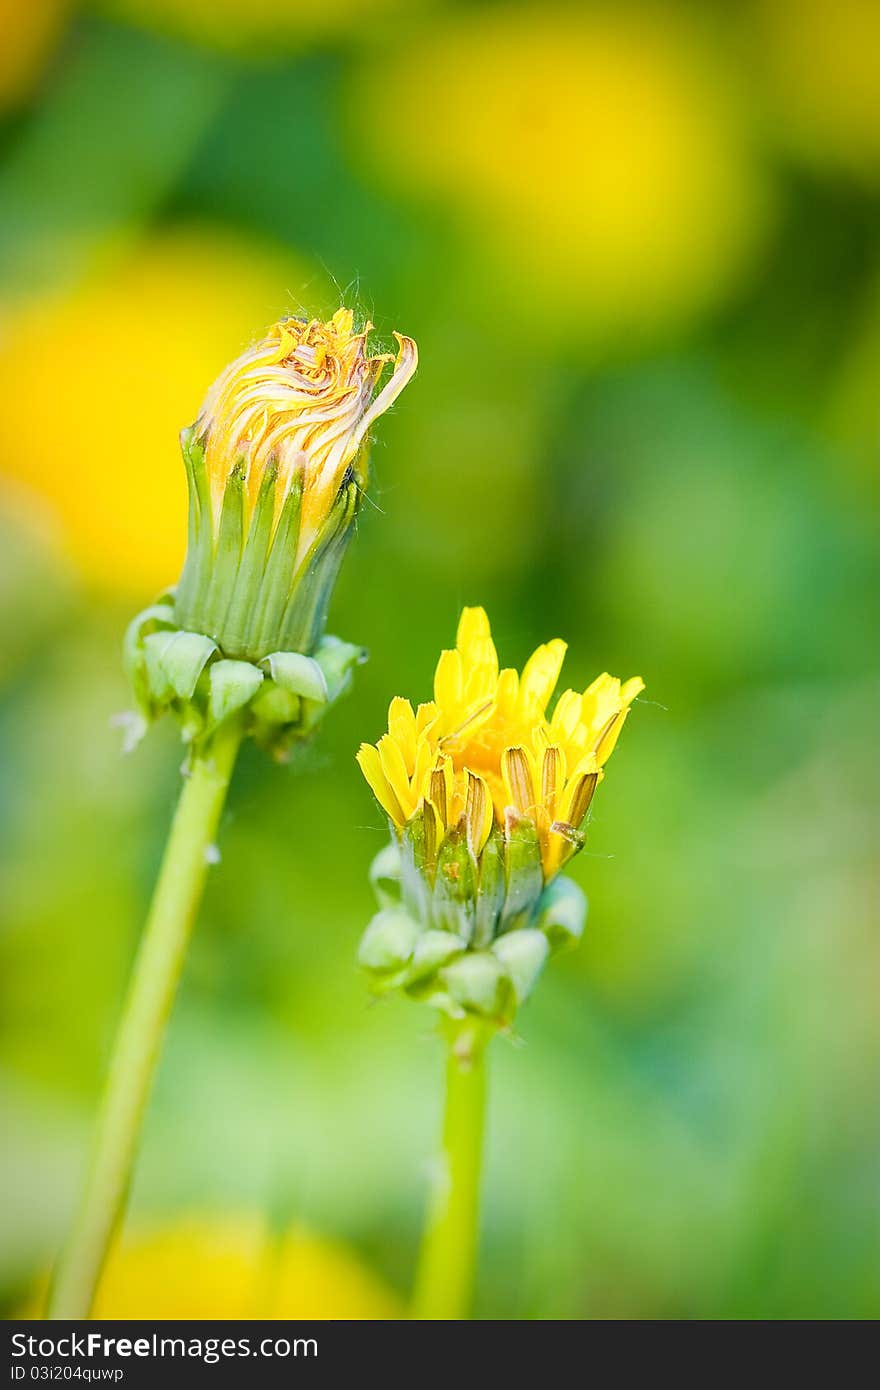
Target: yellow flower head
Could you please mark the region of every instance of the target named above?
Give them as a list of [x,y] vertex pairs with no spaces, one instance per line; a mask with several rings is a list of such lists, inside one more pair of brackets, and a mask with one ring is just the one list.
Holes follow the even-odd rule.
[[203,447],[215,525],[219,525],[227,482],[234,467],[243,467],[249,508],[255,508],[267,467],[276,466],[275,511],[276,520],[293,485],[301,486],[302,498],[297,560],[301,560],[322,529],[351,465],[358,486],[366,481],[365,465],[357,459],[370,425],[393,403],[417,368],[417,350],[412,339],[395,333],[399,348],[391,377],[377,396],[374,389],[391,354],[367,355],[368,323],[356,333],[352,311],[343,307],[327,322],[287,318],[274,325],[263,339],[226,367],[208,393],[195,428]]
[[582,694],[569,689],[560,696],[551,716],[548,712],[567,646],[557,638],[537,648],[521,672],[500,668],[487,616],[481,607],[462,611],[455,649],[442,652],[435,672],[434,701],[414,711],[408,701],[395,699],[390,706],[388,731],[375,746],[363,744],[357,760],[377,799],[399,832],[421,815],[429,858],[451,829],[462,828],[472,854],[478,858],[496,824],[502,831],[521,821],[529,821],[537,831],[544,881],[551,879],[581,844],[581,830],[594,792],[634,699],[645,686],[637,676],[624,683],[603,673]]

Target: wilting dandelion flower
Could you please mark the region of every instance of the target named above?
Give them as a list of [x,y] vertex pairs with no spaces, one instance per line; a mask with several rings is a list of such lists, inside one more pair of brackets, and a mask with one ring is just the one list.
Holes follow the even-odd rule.
[[[286,318],[225,369],[209,391],[197,421],[181,435],[189,488],[189,537],[186,560],[178,588],[137,618],[129,637],[130,668],[142,711],[149,718],[169,706],[181,713],[190,738],[240,706],[250,708],[255,734],[276,747],[311,728],[315,716],[338,692],[360,650],[324,636],[327,607],[367,481],[366,440],[371,425],[393,403],[416,369],[415,342],[397,334],[398,354],[368,353],[369,322],[356,331],[352,311],[341,308],[328,322]],[[393,360],[389,380],[380,389],[379,378]]]
[[486,612],[476,607],[462,612],[455,649],[442,652],[436,668],[433,700],[414,709],[407,699],[392,700],[387,731],[375,745],[363,744],[357,759],[392,827],[392,846],[377,859],[373,876],[384,906],[365,934],[360,956],[378,988],[400,987],[457,1017],[470,1012],[503,1025],[528,993],[551,948],[580,934],[586,909],[582,893],[558,872],[584,844],[584,829],[591,803],[634,699],[645,686],[638,676],[624,682],[603,673],[584,691],[565,690],[549,710],[567,647],[558,638],[537,648],[521,672],[500,668]]
[[80,1319],[89,1313],[113,1233],[123,1214],[147,1098],[209,865],[218,861],[214,841],[241,741],[252,736],[278,754],[308,733],[345,687],[362,650],[323,633],[329,597],[366,481],[364,442],[372,422],[392,403],[416,369],[416,344],[400,335],[393,369],[384,388],[378,383],[390,355],[367,353],[368,324],[356,331],[352,312],[342,308],[327,322],[284,319],[226,369],[210,390],[196,423],[181,436],[189,486],[189,543],[181,582],[131,622],[124,652],[139,711],[136,733],[165,709],[177,714],[191,753],[114,1049],[87,1182],[50,1296],[49,1316]]

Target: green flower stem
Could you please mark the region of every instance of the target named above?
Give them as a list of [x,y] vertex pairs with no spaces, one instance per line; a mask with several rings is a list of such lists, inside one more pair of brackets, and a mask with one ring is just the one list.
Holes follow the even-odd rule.
[[475,1277],[478,1236],[478,1208],[486,1091],[485,1051],[491,1032],[483,1025],[469,1020],[450,1029],[446,1074],[446,1101],[441,1152],[433,1180],[416,1281],[412,1318],[424,1320],[462,1320],[469,1316]]
[[239,720],[231,719],[221,726],[205,750],[195,754],[190,772],[183,784],[119,1027],[99,1118],[87,1179],[69,1238],[56,1272],[47,1314],[50,1319],[87,1319],[110,1244],[123,1213],[143,1119],[195,916],[202,896],[212,846],[242,735]]

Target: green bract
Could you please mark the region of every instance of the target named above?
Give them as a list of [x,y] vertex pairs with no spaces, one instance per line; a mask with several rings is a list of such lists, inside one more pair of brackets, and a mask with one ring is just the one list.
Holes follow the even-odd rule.
[[298,563],[301,485],[291,487],[273,526],[277,469],[267,468],[252,515],[244,505],[244,470],[233,466],[226,485],[219,525],[214,526],[202,447],[190,428],[181,437],[189,485],[189,543],[181,582],[132,620],[126,635],[123,654],[138,706],[134,742],[150,722],[168,711],[178,716],[186,742],[209,737],[226,718],[241,715],[247,735],[282,757],[293,742],[308,735],[331,705],[350,685],[352,668],[366,657],[363,649],[323,633],[327,607],[353,520],[357,491],[354,483],[343,486],[325,524]]
[[532,823],[509,815],[504,828],[495,826],[477,862],[472,855],[463,832],[451,832],[431,869],[426,862],[416,819],[374,858],[370,876],[380,907],[363,936],[358,957],[376,994],[399,990],[458,1019],[473,1016],[501,1028],[510,1027],[518,1007],[528,997],[549,955],[580,939],[588,906],[582,890],[571,880],[559,875],[545,886],[541,869],[540,847]]
[[217,642],[201,633],[183,630],[176,625],[174,594],[170,593],[135,617],[125,636],[125,665],[135,693],[138,715],[135,738],[154,720],[169,711],[179,719],[186,742],[209,738],[223,721],[236,714],[244,718],[245,732],[276,755],[283,757],[293,742],[308,736],[329,708],[349,688],[353,667],[366,659],[364,649],[324,634],[311,657],[299,652],[272,652],[257,662],[227,657]]
[[203,446],[191,428],[180,436],[189,486],[189,534],[186,563],[174,596],[174,619],[183,630],[202,633],[214,640],[227,657],[255,662],[277,652],[312,653],[323,632],[328,603],[351,532],[358,498],[355,480],[343,484],[320,530],[303,555],[299,555],[303,478],[301,473],[290,482],[277,511],[275,487],[280,486],[277,465],[267,465],[253,509],[247,503],[244,465],[233,466],[226,482],[218,523],[213,516]]

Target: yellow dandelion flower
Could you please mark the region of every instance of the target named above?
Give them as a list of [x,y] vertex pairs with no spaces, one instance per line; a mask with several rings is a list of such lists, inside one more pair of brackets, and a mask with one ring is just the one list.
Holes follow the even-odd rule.
[[389,730],[375,746],[364,743],[358,752],[357,759],[363,773],[381,805],[393,822],[402,826],[413,816],[421,804],[427,779],[436,760],[434,745],[426,738],[425,729],[435,716],[435,705],[420,705],[415,714],[409,701],[397,697],[392,701],[389,711]]
[[510,809],[536,823],[543,841],[545,877],[549,878],[574,850],[570,832],[579,830],[604,765],[613,750],[631,704],[645,685],[638,676],[624,683],[604,672],[582,693],[565,690],[548,719],[547,708],[556,688],[567,645],[557,638],[537,648],[520,673],[513,669],[500,669],[488,618],[483,608],[466,608],[461,615],[455,648],[442,652],[435,671],[434,701],[420,706],[416,715],[408,701],[395,698],[390,706],[388,731],[376,745],[362,744],[357,760],[376,797],[399,830],[429,803],[444,834],[467,816],[470,838],[482,846],[488,836],[487,813],[502,827]]
[[633,702],[644,686],[639,676],[622,683],[604,672],[584,692],[565,690],[549,713],[566,648],[559,638],[538,647],[521,671],[500,668],[486,612],[475,607],[462,612],[455,648],[442,652],[435,673],[434,700],[413,710],[409,702],[396,697],[389,710],[388,730],[375,745],[363,744],[357,756],[361,770],[392,825],[395,843],[377,859],[373,875],[384,906],[365,934],[360,957],[381,989],[399,985],[454,1015],[471,1011],[504,1024],[528,992],[551,946],[579,935],[586,907],[581,893],[558,873],[583,843],[583,828],[595,790]]

